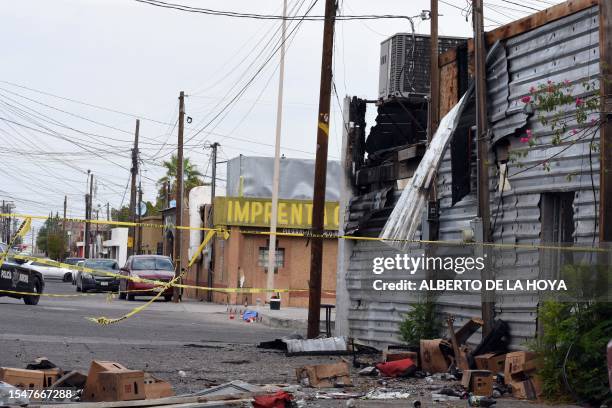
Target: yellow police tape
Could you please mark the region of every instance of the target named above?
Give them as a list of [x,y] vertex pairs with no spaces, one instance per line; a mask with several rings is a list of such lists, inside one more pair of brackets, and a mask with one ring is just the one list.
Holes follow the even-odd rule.
[[183,276],[186,271],[187,270],[183,270],[180,275],[176,276],[170,281],[165,284],[163,288],[158,288],[160,289],[154,297],[144,304],[135,308],[131,311],[124,315],[118,318],[109,318],[102,316],[97,318],[91,317],[86,318],[86,319],[99,324],[104,325],[108,325],[120,322],[133,316],[145,309],[156,300],[170,287],[178,280]]
[[26,218],[21,224],[17,231],[9,242],[7,247],[0,256],[0,267],[4,262],[11,249],[15,243],[18,237],[23,238],[30,229],[32,220],[31,218]]
[[[158,292],[154,297],[144,304],[135,308],[126,314],[118,318],[108,318],[104,316],[95,318],[91,317],[87,318],[89,320],[98,324],[107,325],[120,322],[133,316],[145,309],[156,300],[169,288],[175,286],[176,282],[180,280],[184,275],[188,269],[184,269],[172,279],[172,280],[155,288]],[[187,266],[188,268],[191,267],[199,255],[206,246],[210,240],[214,237],[217,232],[216,230],[209,230],[204,239],[192,257]]]
[[[101,225],[110,225],[128,227],[134,227],[163,228],[169,227],[168,225],[149,223],[144,223],[124,221],[100,220],[95,219],[66,218],[58,217],[59,221],[73,222],[94,224]],[[19,214],[17,213],[0,213],[0,217],[25,218],[45,220],[50,216]],[[208,231],[212,230],[221,232],[225,229],[219,228],[193,227],[189,226],[171,226],[171,228],[176,228],[182,230],[189,230]]]
[[[376,237],[367,237],[347,235],[338,235],[332,232],[319,234],[308,232],[275,232],[275,236],[298,237],[332,239],[341,239],[359,241],[368,241],[407,244],[445,245],[454,246],[479,246],[491,248],[551,250],[555,250],[573,252],[585,252],[612,253],[612,249],[590,247],[562,246],[530,244],[519,244],[479,242],[428,240],[408,239],[392,239]],[[166,225],[104,220],[90,220],[75,218],[59,218],[60,221],[64,220],[72,222],[90,223],[94,224],[107,225],[128,226],[126,227],[139,226],[157,228],[166,228]],[[230,235],[229,231],[225,228],[221,227],[210,228],[202,227],[178,226],[171,227],[184,230],[215,231],[222,234],[223,238],[227,239]],[[5,217],[40,219],[46,219],[50,217],[46,216],[41,216],[22,214],[0,213],[0,218]],[[261,235],[272,235],[270,231],[241,230],[240,234]]]

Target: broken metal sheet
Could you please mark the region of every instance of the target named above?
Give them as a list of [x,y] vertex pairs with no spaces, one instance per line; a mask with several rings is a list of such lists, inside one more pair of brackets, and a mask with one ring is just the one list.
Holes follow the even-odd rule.
[[437,170],[443,154],[465,108],[468,97],[466,93],[462,98],[441,121],[439,126],[409,185],[403,191],[380,236],[382,238],[396,240],[412,240],[418,227],[421,223],[421,216],[425,203],[428,190]]
[[314,354],[322,352],[326,353],[331,352],[348,352],[347,343],[345,337],[328,337],[330,338],[312,339],[303,340],[295,339],[288,339],[283,341],[287,344],[287,355],[304,354]]
[[262,392],[264,388],[239,380],[235,380],[228,383],[222,384],[196,393],[193,395],[200,396],[214,396],[233,395],[245,393],[251,393]]

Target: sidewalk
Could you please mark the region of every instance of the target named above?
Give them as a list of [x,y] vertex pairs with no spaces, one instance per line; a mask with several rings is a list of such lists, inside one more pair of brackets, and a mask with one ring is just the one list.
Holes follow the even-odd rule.
[[[200,313],[224,314],[229,316],[229,309],[234,311],[235,319],[239,320],[241,312],[246,309],[256,311],[261,319],[261,323],[271,327],[293,329],[299,331],[306,331],[307,327],[308,313],[308,308],[283,307],[279,310],[270,310],[268,306],[250,306],[246,307],[243,305],[224,305],[198,301],[190,299],[185,299],[179,305],[187,312]],[[320,317],[321,323],[321,330],[325,331],[325,312],[322,308]],[[331,321],[331,328],[333,333],[335,317],[335,310],[332,308]]]

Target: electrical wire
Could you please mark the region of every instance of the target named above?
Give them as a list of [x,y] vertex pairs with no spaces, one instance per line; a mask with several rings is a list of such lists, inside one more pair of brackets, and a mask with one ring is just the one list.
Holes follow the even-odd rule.
[[[264,20],[309,21],[324,21],[326,16],[309,16],[308,13],[298,16],[293,16],[271,15],[251,13],[241,13],[237,12],[216,10],[204,8],[194,7],[176,3],[172,3],[156,0],[133,0],[137,2],[154,6],[188,12],[219,16]],[[395,19],[402,19],[406,16],[386,14],[384,15],[340,15],[335,18],[339,21],[364,20]]]

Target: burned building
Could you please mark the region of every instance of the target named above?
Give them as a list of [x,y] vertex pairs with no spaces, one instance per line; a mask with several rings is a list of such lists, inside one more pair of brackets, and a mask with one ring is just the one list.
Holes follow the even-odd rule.
[[[492,241],[499,249],[490,265],[497,279],[551,277],[558,273],[568,258],[564,251],[546,250],[543,245],[603,248],[603,257],[610,257],[609,246],[599,242],[600,220],[600,154],[597,147],[608,123],[600,120],[599,112],[593,112],[586,123],[568,122],[559,136],[540,115],[529,112],[527,99],[540,85],[566,83],[578,100],[598,96],[603,54],[600,38],[612,38],[609,23],[603,24],[599,0],[583,0],[564,3],[486,33],[487,53],[486,75],[490,150],[487,158]],[[345,180],[343,184],[344,233],[356,237],[379,237],[426,149],[427,104],[404,94],[402,98],[387,98],[378,108],[376,124],[368,134],[364,118],[367,100],[345,99],[347,129],[344,142]],[[470,243],[479,240],[475,119],[474,100],[470,93],[473,52],[472,42],[442,52],[439,62],[441,115],[446,114],[466,95],[453,127],[449,143],[444,148],[434,182],[437,206],[413,215],[421,225],[413,239],[423,242],[433,237],[441,244],[409,246],[403,250],[417,257],[429,250],[451,256],[474,255],[477,249]],[[417,300],[419,294],[402,291],[378,291],[373,289],[372,260],[376,257],[393,257],[399,251],[388,242],[354,239],[340,241],[338,252],[338,300],[336,323],[337,331],[376,346],[401,342],[398,325]],[[501,290],[492,293],[495,317],[509,323],[513,347],[521,347],[538,333],[538,306],[543,298],[538,290],[511,291]],[[438,315],[456,315],[458,327],[474,316],[482,316],[482,292],[466,290],[460,293],[442,293],[435,299]],[[587,250],[571,251],[574,263],[594,256]],[[392,270],[385,272],[387,279],[403,279],[406,271]],[[538,139],[538,143],[526,143],[526,133]],[[435,218],[435,225],[427,221]]]

